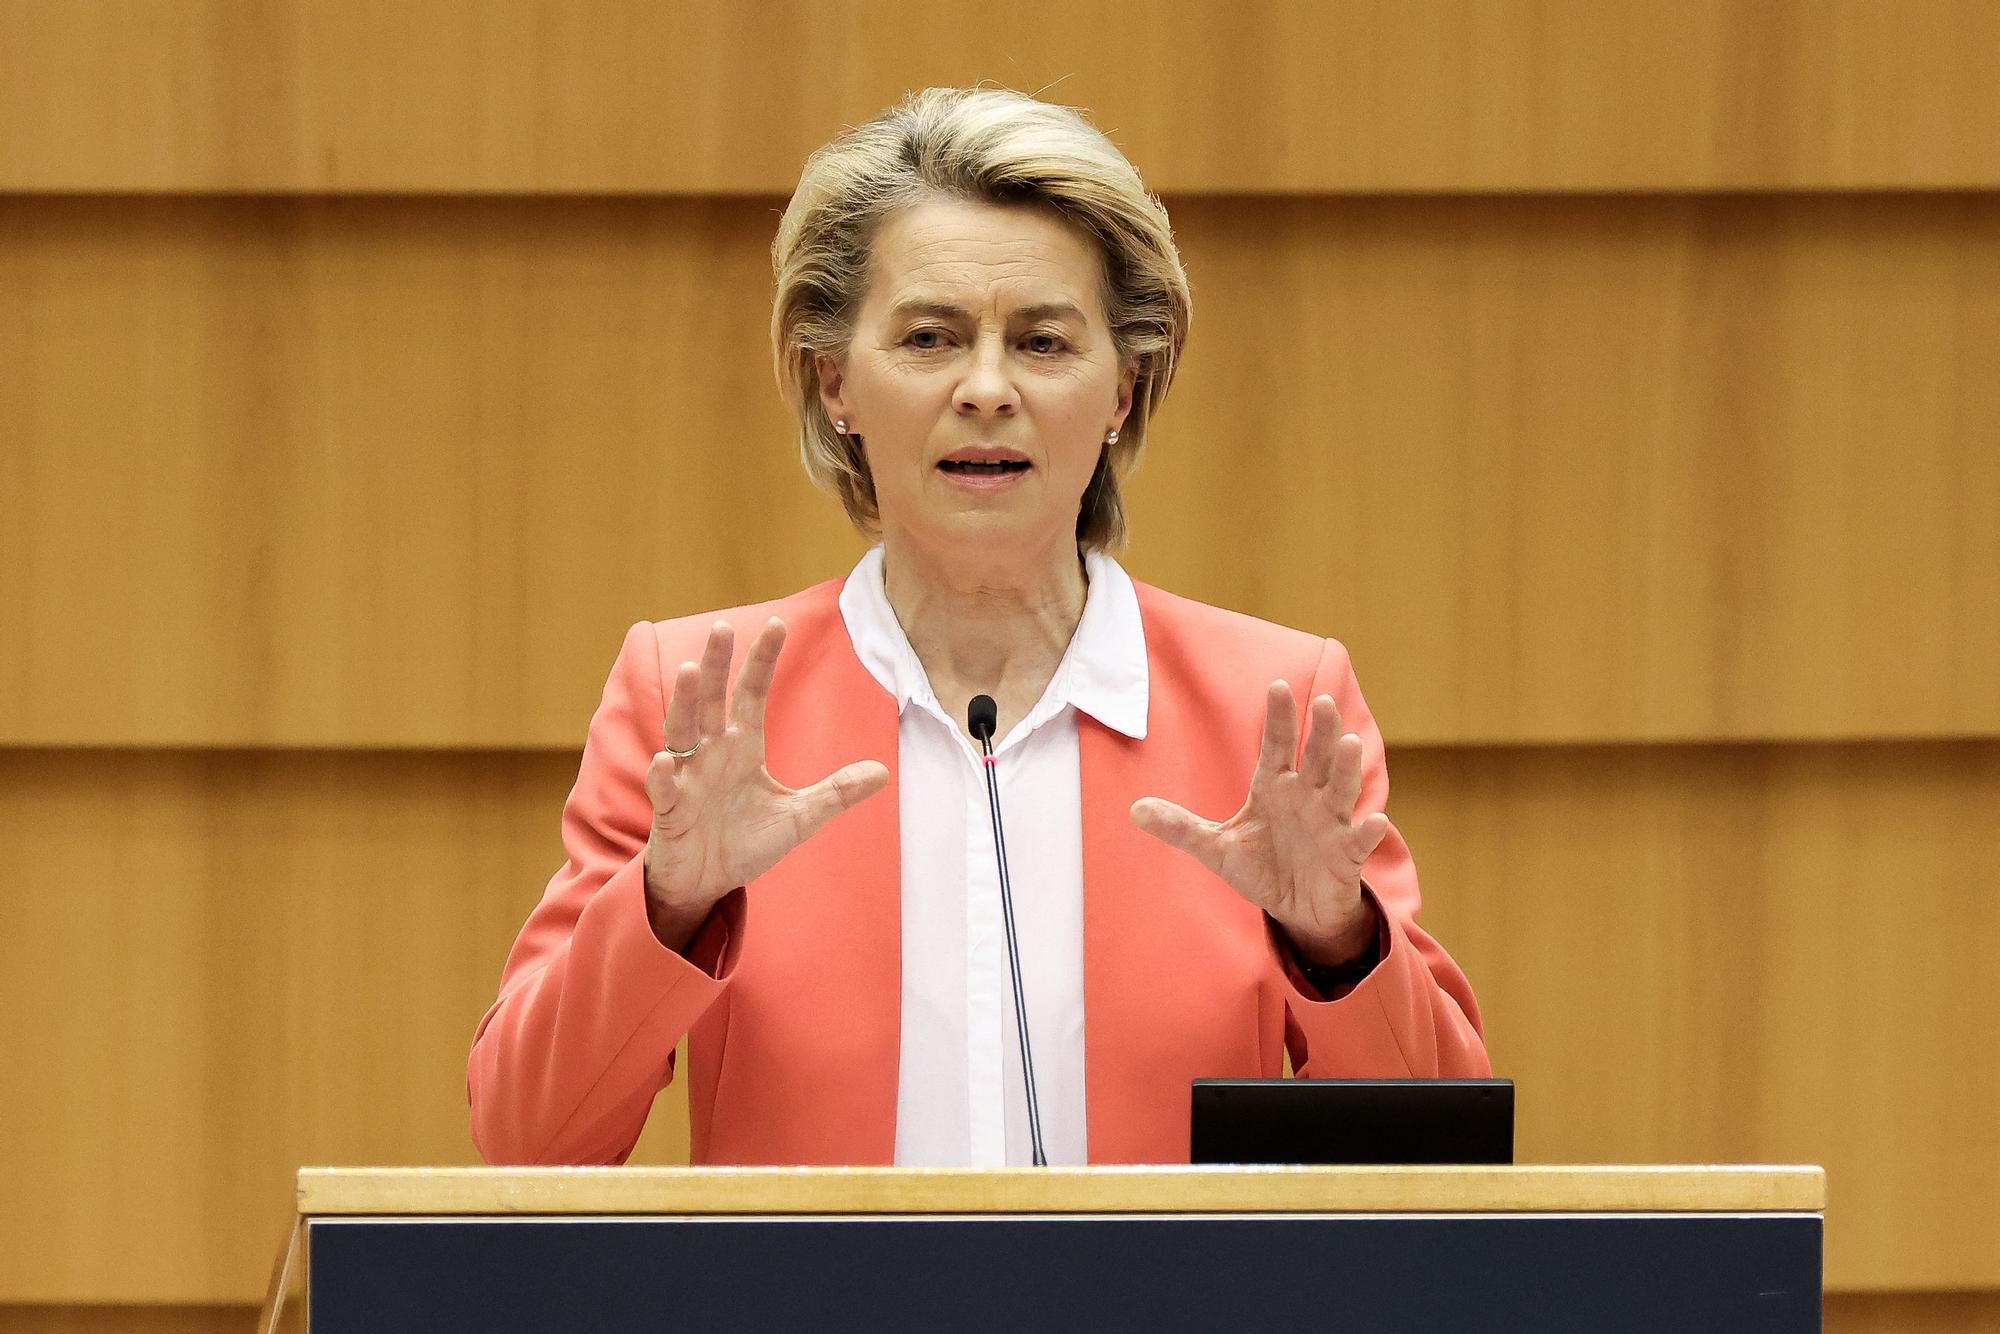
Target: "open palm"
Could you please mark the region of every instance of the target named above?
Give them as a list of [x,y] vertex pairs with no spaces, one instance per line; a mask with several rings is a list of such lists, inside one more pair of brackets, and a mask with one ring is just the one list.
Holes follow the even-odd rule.
[[1312,701],[1309,731],[1303,753],[1299,752],[1296,700],[1288,683],[1277,681],[1266,690],[1266,717],[1257,765],[1243,806],[1224,822],[1211,821],[1160,797],[1145,797],[1134,804],[1130,814],[1137,827],[1195,858],[1250,902],[1270,914],[1300,944],[1318,945],[1325,954],[1360,948],[1374,924],[1360,891],[1361,868],[1389,830],[1387,816],[1378,812],[1354,819],[1362,778],[1362,742],[1357,734],[1341,734],[1339,710],[1329,695]]
[[[665,749],[653,757],[645,779],[655,812],[646,851],[647,892],[663,907],[678,913],[701,913],[732,890],[762,875],[834,816],[887,787],[888,769],[875,760],[854,762],[803,789],[791,789],[772,777],[765,763],[764,712],[786,629],[775,617],[764,626],[746,656],[731,699],[726,685],[734,632],[725,621],[713,627],[700,663],[683,663],[677,671],[664,723]],[[668,750],[695,753],[679,759]]]

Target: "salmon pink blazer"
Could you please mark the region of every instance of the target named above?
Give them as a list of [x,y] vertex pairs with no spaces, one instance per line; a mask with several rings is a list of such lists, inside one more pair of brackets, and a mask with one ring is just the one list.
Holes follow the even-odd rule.
[[[625,1161],[687,1035],[694,1164],[892,1164],[896,1138],[902,967],[896,703],[856,657],[838,606],[839,579],[775,602],[718,613],[745,632],[777,614],[790,630],[767,709],[767,764],[777,780],[800,787],[860,758],[886,763],[891,786],[834,820],[763,876],[723,900],[683,955],[662,947],[648,924],[641,862],[653,815],[643,776],[662,739],[667,690],[679,662],[698,659],[715,614],[632,626],[594,716],[562,824],[567,855],[506,960],[498,998],[478,1024],[467,1069],[472,1135],[486,1161],[515,1164],[607,1164]],[[1364,881],[1383,913],[1386,953],[1370,975],[1337,999],[1324,999],[1300,976],[1276,925],[1196,861],[1137,830],[1127,812],[1137,797],[1157,794],[1218,820],[1241,806],[1260,745],[1266,686],[1283,677],[1301,704],[1329,692],[1365,747],[1361,810],[1384,809],[1388,786],[1383,747],[1342,645],[1137,585],[1150,675],[1147,737],[1136,742],[1080,714],[1087,1138],[1091,1163],[1188,1162],[1191,1081],[1200,1077],[1279,1077],[1288,1050],[1298,1074],[1319,1077],[1469,1077],[1489,1074],[1475,999],[1461,970],[1417,924],[1419,888],[1407,846],[1393,827],[1364,869]]]

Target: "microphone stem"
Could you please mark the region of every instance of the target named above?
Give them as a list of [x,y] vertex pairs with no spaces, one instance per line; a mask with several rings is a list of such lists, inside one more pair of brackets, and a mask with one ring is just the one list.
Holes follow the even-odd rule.
[[1042,1136],[1018,943],[1011,896],[1011,882],[1005,848],[997,781],[996,760],[992,752],[990,734],[981,738],[985,755],[983,766],[988,790],[1015,1011],[1024,1079],[1034,1166],[1047,1166]]

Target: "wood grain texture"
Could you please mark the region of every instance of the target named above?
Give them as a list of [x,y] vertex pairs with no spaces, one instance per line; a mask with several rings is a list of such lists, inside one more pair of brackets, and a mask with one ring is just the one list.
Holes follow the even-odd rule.
[[[0,1007],[30,1017],[0,1068],[0,1160],[13,1206],[0,1214],[0,1299],[18,1302],[254,1302],[262,1296],[301,1164],[473,1165],[462,1082],[466,1050],[514,935],[560,858],[555,821],[575,760],[555,755],[0,751]],[[2000,1286],[2000,1237],[1987,1205],[2000,1188],[1995,1066],[1981,1057],[2000,1022],[2000,998],[1980,983],[2000,947],[1999,744],[1396,751],[1394,814],[1414,844],[1427,898],[1425,920],[1472,976],[1499,1071],[1520,1081],[1518,1154],[1524,1163],[1811,1162],[1828,1168],[1828,1281],[1834,1289]],[[633,1163],[686,1161],[686,1100],[679,1082],[662,1094]]]
[[1161,191],[1253,192],[1993,188],[2000,174],[2000,12],[1984,0],[1719,0],[1667,5],[1624,0],[1290,0],[1253,6],[1206,0],[1151,11],[1105,2],[1000,11],[966,0],[888,9],[859,0],[786,0],[744,8],[605,0],[292,0],[248,6],[223,0],[0,0],[0,126],[0,191],[787,192],[811,148],[918,87],[989,80],[1089,107]]
[[[1346,639],[1385,729],[1403,743],[2000,735],[2000,499],[2000,195],[1971,197],[1357,200],[1175,203],[1199,311],[1186,368],[1132,488],[1134,573],[1184,593]],[[0,417],[18,431],[0,466],[0,741],[20,745],[572,746],[627,624],[782,594],[849,568],[860,543],[800,472],[765,350],[769,202],[13,200],[0,202]]]
[[1228,205],[1186,212],[1201,316],[1171,429],[1136,478],[1133,568],[1174,590],[1345,638],[1383,726],[1407,744],[1994,734],[2000,699],[1985,665],[2000,655],[2000,375],[2000,197],[1975,200],[1649,200]]
[[1990,1059],[2000,999],[1986,981],[2000,952],[2000,748],[1989,744],[1405,752],[1390,762],[1397,788],[1390,808],[1415,849],[1426,892],[1427,922],[1466,969],[1479,995],[1497,1073],[1519,1081],[1517,1156],[1529,1162],[1775,1161],[1824,1163],[1830,1175],[1826,1276],[1831,1289],[1994,1287],[2000,1268],[2000,1122],[2000,1065]]
[[0,1304],[0,1334],[250,1334],[257,1326],[258,1308],[242,1305],[32,1305]]
[[298,1175],[299,1212],[303,1217],[405,1215],[739,1214],[1295,1212],[1819,1212],[1826,1206],[1826,1181],[1818,1167],[1760,1165],[1694,1166],[1325,1167],[1285,1166],[1218,1168],[1182,1165],[972,1170],[915,1167],[367,1168],[304,1168]]
[[165,754],[7,754],[0,763],[0,863],[14,869],[0,911],[0,998],[14,1015],[35,1015],[0,1064],[0,1121],[12,1205],[0,1218],[0,1298],[15,1301],[254,1302],[263,1296],[300,1162],[475,1163],[466,1127],[464,1061],[474,1026],[495,991],[507,947],[561,856],[555,815],[575,771],[574,758]]
[[1823,1305],[1823,1334],[1995,1334],[2000,1331],[2000,1292],[1991,1291],[1927,1293],[1830,1293]]
[[[0,405],[30,444],[0,462],[0,617],[23,632],[0,637],[0,674],[16,740],[144,743],[501,744],[530,734],[572,743],[624,629],[651,605],[697,609],[801,588],[860,551],[837,508],[808,486],[785,435],[764,341],[769,279],[758,209],[710,206],[566,205],[551,214],[499,205],[318,202],[223,206],[147,203],[5,210],[25,227],[0,240],[0,287],[28,295],[1,318],[0,348],[33,369],[0,381]],[[61,685],[59,662],[90,662],[96,683],[80,692]],[[69,721],[53,728],[28,722],[44,709]],[[771,541],[745,540],[746,510]]]

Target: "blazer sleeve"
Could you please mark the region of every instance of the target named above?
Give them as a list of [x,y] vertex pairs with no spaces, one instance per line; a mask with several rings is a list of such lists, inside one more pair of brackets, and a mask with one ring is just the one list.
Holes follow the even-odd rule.
[[[1485,1077],[1491,1074],[1477,1006],[1468,980],[1444,949],[1417,925],[1421,894],[1408,845],[1393,824],[1362,870],[1363,885],[1382,913],[1386,950],[1374,969],[1343,996],[1325,1000],[1299,975],[1293,955],[1278,926],[1267,918],[1273,949],[1288,981],[1286,1043],[1297,1076],[1318,1078]],[[1328,639],[1304,707],[1320,694],[1330,694],[1338,706],[1344,730],[1357,734],[1363,742],[1363,781],[1357,812],[1387,811],[1389,787],[1383,739],[1363,698],[1346,648]]]
[[478,1024],[469,1057],[467,1083],[472,1139],[489,1164],[616,1164],[624,1161],[637,1141],[656,1093],[672,1078],[674,1048],[698,1017],[723,995],[742,937],[741,891],[725,899],[683,955],[665,948],[651,930],[644,893],[643,856],[653,815],[643,776],[663,737],[665,704],[655,627],[643,621],[628,630],[589,729],[577,779],[562,812],[562,837],[567,857],[523,927],[507,959],[497,999]]

